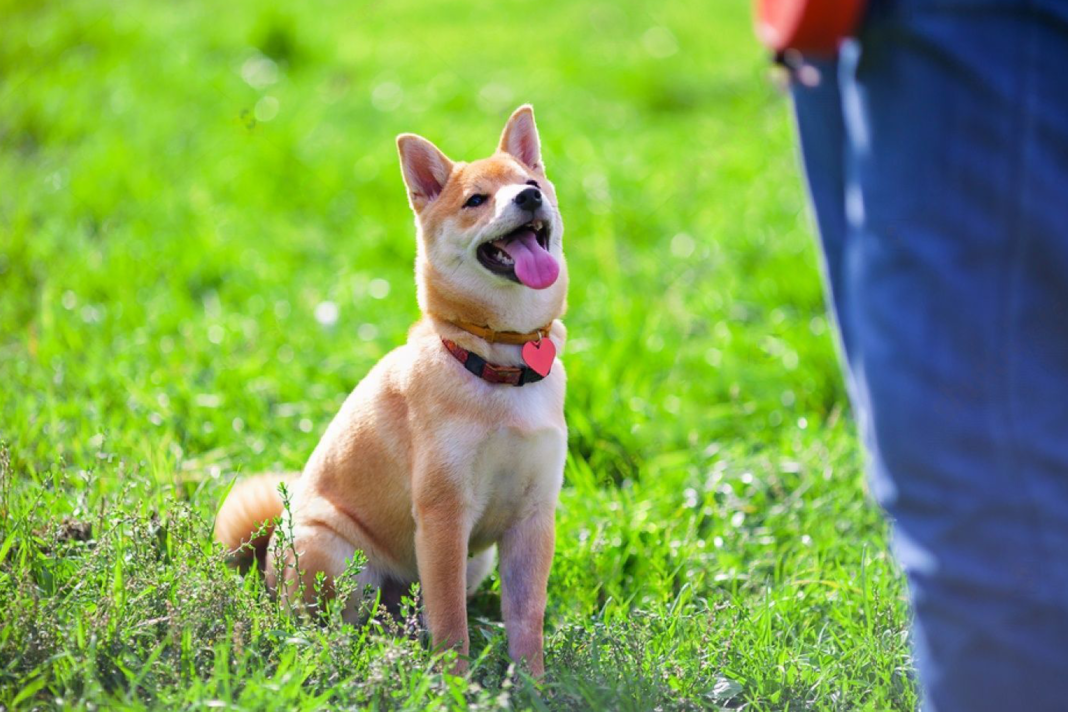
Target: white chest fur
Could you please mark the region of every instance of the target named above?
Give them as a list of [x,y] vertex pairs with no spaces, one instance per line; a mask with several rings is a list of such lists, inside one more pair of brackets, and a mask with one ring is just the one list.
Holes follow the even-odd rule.
[[512,525],[520,522],[537,509],[554,506],[561,486],[566,452],[566,430],[551,426],[530,430],[504,426],[486,435],[473,460],[467,493],[471,523],[470,547],[473,553],[493,543]]

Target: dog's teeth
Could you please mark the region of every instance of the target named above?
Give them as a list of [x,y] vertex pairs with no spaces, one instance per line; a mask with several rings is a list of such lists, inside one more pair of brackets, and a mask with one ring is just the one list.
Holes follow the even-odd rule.
[[514,265],[514,260],[507,252],[495,246],[494,245],[492,256],[495,260],[503,265],[508,266]]

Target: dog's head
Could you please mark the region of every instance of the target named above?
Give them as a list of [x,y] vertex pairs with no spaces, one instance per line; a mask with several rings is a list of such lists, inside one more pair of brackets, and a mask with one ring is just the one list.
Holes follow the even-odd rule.
[[538,328],[562,313],[567,290],[567,271],[562,248],[563,226],[553,185],[546,177],[532,107],[522,106],[513,113],[504,128],[497,151],[490,157],[468,163],[451,161],[427,139],[408,133],[397,137],[402,172],[416,220],[418,239],[416,267],[420,308],[426,313],[449,319],[464,319],[502,330],[526,331]]

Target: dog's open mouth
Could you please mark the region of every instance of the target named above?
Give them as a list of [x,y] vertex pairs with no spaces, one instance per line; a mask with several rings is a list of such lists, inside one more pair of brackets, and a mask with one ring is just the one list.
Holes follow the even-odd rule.
[[535,220],[516,229],[501,237],[483,243],[477,249],[478,260],[489,271],[535,289],[545,289],[555,282],[559,274],[559,265],[549,251],[550,237],[550,227],[541,220]]

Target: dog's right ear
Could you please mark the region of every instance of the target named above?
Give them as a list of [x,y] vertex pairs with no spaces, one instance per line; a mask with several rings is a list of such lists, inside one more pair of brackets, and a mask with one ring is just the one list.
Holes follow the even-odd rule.
[[416,213],[420,213],[440,194],[453,170],[453,163],[432,143],[426,139],[414,134],[401,134],[397,138],[402,173],[407,189],[411,206]]

